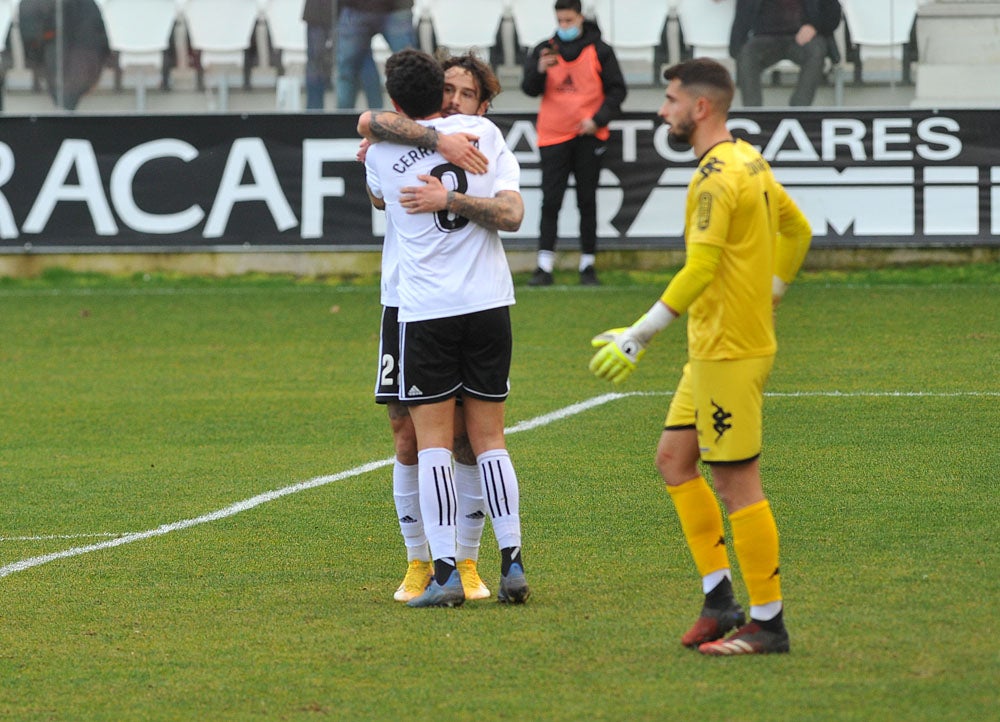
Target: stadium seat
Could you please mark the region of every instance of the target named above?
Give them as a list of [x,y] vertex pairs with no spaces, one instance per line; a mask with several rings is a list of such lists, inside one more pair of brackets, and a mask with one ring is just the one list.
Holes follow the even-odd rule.
[[100,5],[111,50],[118,52],[118,65],[123,74],[133,70],[137,73],[136,90],[137,111],[145,111],[146,72],[152,70],[158,78],[162,71],[164,55],[172,41],[172,31],[178,12],[177,0],[101,0]]
[[272,49],[281,52],[281,64],[286,73],[292,70],[301,73],[307,61],[306,38],[306,25],[302,18],[305,0],[263,0],[262,12],[267,24]]
[[306,37],[306,25],[302,18],[305,0],[262,0],[261,11],[268,29],[271,49],[280,53],[280,64],[284,75],[276,80],[277,103],[279,108],[287,110],[301,110],[301,93],[304,70],[307,60]]
[[0,0],[0,51],[5,51],[8,49],[7,44],[7,37],[15,19],[17,0]]
[[182,13],[185,20],[192,48],[200,52],[201,67],[208,74],[216,75],[219,83],[219,110],[228,110],[228,87],[227,72],[235,68],[244,69],[244,54],[254,41],[254,34],[259,11],[258,0],[182,0]]
[[663,0],[590,0],[584,4],[585,10],[589,7],[601,30],[604,40],[612,45],[623,68],[630,63],[640,63],[644,69],[643,75],[648,83],[651,77],[654,81],[659,72],[656,66],[657,50],[665,47],[665,28],[672,4]]
[[469,0],[425,0],[424,4],[429,15],[438,46],[447,47],[453,55],[474,49],[484,60],[489,61],[490,52],[496,43],[499,26],[505,11],[505,0],[475,0],[473,11]]
[[676,10],[680,29],[681,41],[683,46],[681,56],[685,58],[696,57],[709,57],[724,63],[732,71],[734,66],[728,51],[731,27],[735,16],[736,0],[678,0]]
[[912,83],[910,68],[916,53],[916,44],[913,40],[913,33],[919,0],[894,0],[890,3],[876,2],[869,0],[841,0],[846,25],[845,40],[848,60],[854,63],[854,79],[857,84],[862,82],[863,64],[866,59],[889,59],[893,66],[898,59],[901,64],[902,81],[908,84]]
[[555,32],[557,25],[552,4],[535,0],[510,0],[510,10],[519,46],[523,48],[533,48],[539,43],[552,36]]

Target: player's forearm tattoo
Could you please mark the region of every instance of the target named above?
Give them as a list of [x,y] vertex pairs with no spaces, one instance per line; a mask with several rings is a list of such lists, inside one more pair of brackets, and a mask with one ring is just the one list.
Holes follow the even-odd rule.
[[421,147],[436,151],[438,142],[438,133],[432,128],[422,126],[398,114],[386,111],[371,114],[369,129],[370,134],[380,140],[406,145]]
[[518,230],[523,218],[523,203],[519,194],[511,192],[503,192],[492,198],[481,198],[468,196],[449,189],[445,206],[448,211],[464,217],[485,228],[492,230],[514,231]]

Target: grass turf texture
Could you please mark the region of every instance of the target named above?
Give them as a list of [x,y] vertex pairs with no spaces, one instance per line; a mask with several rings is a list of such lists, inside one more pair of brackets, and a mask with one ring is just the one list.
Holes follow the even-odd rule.
[[[15,719],[442,719],[967,720],[995,715],[998,656],[990,633],[996,622],[1000,274],[994,265],[808,275],[792,288],[779,313],[780,349],[765,407],[764,479],[782,534],[782,567],[792,654],[743,660],[701,658],[678,644],[701,605],[698,582],[670,503],[653,467],[652,450],[684,356],[683,323],[662,333],[620,396],[590,410],[508,437],[521,485],[526,564],[534,595],[525,607],[507,608],[490,599],[455,610],[412,610],[391,600],[405,566],[386,467],[295,493],[232,516],[127,544],[10,572],[11,564],[113,537],[197,517],[262,493],[389,458],[392,448],[384,413],[371,402],[379,307],[376,281],[325,282],[263,277],[214,280],[166,277],[122,278],[52,273],[33,281],[0,280],[0,495],[0,565],[9,571],[0,580],[0,717]],[[669,275],[606,272],[601,287],[519,288],[508,426],[615,391],[586,372],[591,334],[634,319],[657,297]],[[499,562],[491,530],[485,530],[480,569],[495,596]]]

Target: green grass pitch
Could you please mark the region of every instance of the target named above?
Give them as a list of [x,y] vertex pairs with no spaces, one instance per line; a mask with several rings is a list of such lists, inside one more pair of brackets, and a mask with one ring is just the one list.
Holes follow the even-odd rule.
[[[604,273],[602,287],[518,288],[508,442],[521,484],[525,560],[534,595],[524,607],[508,608],[491,599],[454,609],[412,610],[391,600],[406,563],[391,501],[391,442],[384,411],[371,402],[379,311],[377,283],[371,279],[331,282],[259,277],[218,280],[167,277],[123,278],[53,273],[34,281],[0,280],[0,718],[23,720],[888,720],[997,719],[998,485],[1000,463],[1000,270],[984,265],[805,275],[778,309],[779,352],[765,404],[764,480],[781,532],[783,581],[792,654],[748,659],[704,659],[677,641],[699,610],[701,587],[651,457],[685,352],[683,323],[661,333],[628,384],[616,390],[588,374],[591,334],[632,321],[659,295],[670,274]],[[488,524],[479,569],[495,595],[500,562]]]

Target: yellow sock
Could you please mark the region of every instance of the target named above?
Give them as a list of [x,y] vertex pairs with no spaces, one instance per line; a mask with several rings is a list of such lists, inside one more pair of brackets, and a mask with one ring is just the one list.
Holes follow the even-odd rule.
[[699,573],[703,577],[712,572],[730,567],[725,542],[722,515],[716,497],[705,479],[700,476],[680,485],[667,487],[675,507],[684,534]]
[[768,500],[763,500],[730,514],[734,548],[749,595],[751,605],[758,606],[781,600],[779,564],[779,545],[777,528]]

